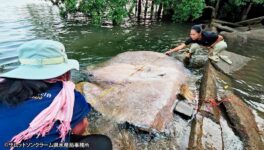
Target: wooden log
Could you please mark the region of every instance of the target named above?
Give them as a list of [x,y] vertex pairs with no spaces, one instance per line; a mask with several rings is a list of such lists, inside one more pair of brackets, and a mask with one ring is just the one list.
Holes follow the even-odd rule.
[[191,131],[189,141],[189,149],[195,149],[199,150],[208,149],[217,149],[222,150],[224,146],[222,138],[221,130],[220,121],[219,122],[220,115],[219,111],[217,107],[213,107],[209,102],[211,99],[215,99],[216,97],[216,82],[214,74],[214,69],[210,62],[208,60],[205,66],[203,74],[202,82],[200,87],[199,106],[198,110],[199,110],[198,114],[196,115],[196,119],[192,122]]
[[241,27],[242,26],[236,23],[233,23],[221,20],[215,19],[214,18],[213,22],[226,25],[237,27]]
[[260,23],[264,18],[264,16],[259,17],[255,18],[242,21],[234,23],[237,24],[246,25]]
[[203,132],[202,129],[203,117],[200,115],[198,115],[194,121],[192,123],[191,127],[191,131],[189,141],[189,146],[188,144],[189,149],[195,149],[199,150],[203,149],[202,142],[201,140]]
[[226,75],[225,73],[217,71],[216,73],[216,77],[222,80],[223,82],[218,85],[223,87],[227,85],[228,85],[223,92],[219,92],[220,98],[221,96],[221,101],[219,102],[222,114],[225,114],[222,116],[225,116],[226,120],[236,135],[240,137],[240,138],[243,143],[243,149],[257,149],[262,149],[263,145],[262,141],[261,140],[261,134],[257,132],[259,131],[259,130],[253,114],[251,110],[241,98],[234,94],[234,91],[230,89],[232,89],[232,82],[233,82],[229,75]]
[[263,149],[264,145],[261,139],[257,125],[252,112],[248,106],[237,96],[232,92],[230,91],[226,91],[226,92],[222,99],[223,99],[223,104],[226,110],[227,115],[233,127],[233,128],[238,134],[242,140],[244,144],[244,149],[254,149],[258,150]]
[[[221,104],[222,111],[217,107],[220,102],[216,101],[218,103],[215,108],[207,101],[216,97],[216,76],[219,78],[223,78],[222,74],[214,69],[214,68],[209,61],[205,66],[202,80],[200,90],[200,99],[199,103],[200,105],[199,112],[196,118],[192,123],[191,131],[189,141],[189,149],[196,149],[200,150],[204,149],[220,149],[225,147],[223,138],[221,134],[222,132],[222,128],[220,122],[221,113],[224,113],[228,121],[233,129],[238,135],[241,139],[243,143],[244,149],[262,149],[263,145],[255,119],[253,114],[248,106],[237,96],[231,91],[227,91],[221,99],[222,106]],[[231,79],[227,76],[224,76],[229,80]],[[211,148],[207,146],[211,144]]]
[[218,23],[213,22],[212,25],[222,30],[230,32],[237,32],[237,30],[233,28],[226,26],[224,26]]
[[212,149],[213,150],[222,150],[224,149],[224,145],[222,136],[221,132],[222,133],[220,124],[216,123],[210,119],[200,114],[199,113],[196,117],[196,121],[195,119],[192,123],[190,136],[189,140],[188,149],[193,150],[193,149],[198,150]]
[[216,122],[219,122],[219,116],[220,118],[219,109],[216,107],[212,107],[211,105],[211,101],[216,99],[217,97],[217,92],[215,74],[215,70],[210,61],[207,61],[207,62],[204,69],[202,80],[200,87],[199,100],[199,105],[200,107],[198,108],[200,112],[204,114],[204,116],[206,116],[212,119]]

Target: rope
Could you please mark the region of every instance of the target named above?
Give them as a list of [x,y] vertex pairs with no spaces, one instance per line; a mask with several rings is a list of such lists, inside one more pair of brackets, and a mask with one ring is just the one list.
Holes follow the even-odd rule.
[[[208,101],[205,102],[209,102],[210,103],[212,107],[216,107],[218,108],[219,105],[224,102],[229,102],[233,99],[229,97],[227,97],[221,100],[222,101],[216,102],[218,101],[212,98],[209,98]],[[253,129],[254,128],[258,133],[262,135],[263,134],[264,134],[264,133],[262,133],[264,131],[260,131],[257,126],[255,126],[254,122],[249,122],[249,126]],[[233,101],[234,104],[236,105],[243,106],[243,104]],[[235,126],[230,124],[231,127],[234,128],[235,128]],[[217,109],[219,112],[219,113],[221,112],[220,109]]]

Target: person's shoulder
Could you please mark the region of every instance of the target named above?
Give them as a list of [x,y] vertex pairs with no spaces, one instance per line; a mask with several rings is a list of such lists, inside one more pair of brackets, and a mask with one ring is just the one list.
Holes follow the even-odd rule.
[[87,103],[86,99],[85,98],[79,91],[75,90],[74,91],[75,101],[79,103]]
[[184,44],[186,45],[190,45],[189,44],[194,42],[196,41],[192,40],[193,39],[189,37],[187,40],[185,40]]
[[74,127],[91,111],[91,107],[89,103],[88,103],[83,95],[79,92],[75,90],[74,91],[75,100],[74,103],[73,116],[71,124],[72,127]]
[[217,33],[212,31],[203,31],[202,34],[206,36],[215,35],[217,35]]
[[91,106],[84,96],[83,95],[83,94],[76,90],[74,90],[75,101],[74,108],[78,110],[83,110],[89,112],[91,108]]
[[53,83],[49,83],[49,87],[48,91],[53,91],[54,90],[58,91],[59,90],[60,91],[61,90],[63,86],[62,82],[57,82]]

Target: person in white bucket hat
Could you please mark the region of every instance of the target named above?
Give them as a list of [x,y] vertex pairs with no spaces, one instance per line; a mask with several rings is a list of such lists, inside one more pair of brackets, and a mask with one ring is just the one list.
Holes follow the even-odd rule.
[[50,40],[36,40],[25,43],[18,48],[20,66],[13,70],[2,74],[0,74],[0,77],[4,77],[22,79],[38,80],[49,79],[60,76],[61,75],[70,70],[75,69],[79,70],[79,65],[78,61],[72,59],[68,59],[66,53],[65,54],[65,49],[63,44],[59,42]]
[[[86,116],[91,109],[90,105],[81,94],[74,89],[75,85],[70,79],[70,70],[75,69],[79,70],[79,65],[78,61],[72,59],[68,59],[63,44],[59,42],[51,40],[35,40],[25,43],[18,48],[20,66],[10,71],[0,74],[0,149],[15,149],[19,147],[19,149],[39,149],[43,150],[58,149],[62,150],[73,149],[77,149],[80,147],[73,147],[69,148],[69,142],[81,142],[86,143],[84,149],[91,150],[112,150],[112,145],[111,140],[107,137],[103,135],[92,135],[82,136],[88,125],[88,120]],[[21,145],[27,145],[27,147],[21,147]],[[37,146],[41,143],[43,146]]]

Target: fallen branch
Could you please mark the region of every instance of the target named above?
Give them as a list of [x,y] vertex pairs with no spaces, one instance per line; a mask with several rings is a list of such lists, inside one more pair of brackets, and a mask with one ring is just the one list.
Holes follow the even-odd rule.
[[260,23],[264,18],[264,16],[260,16],[262,17],[252,18],[254,19],[250,19],[243,21],[237,22],[234,24],[240,24],[244,25],[253,24]]
[[236,23],[233,23],[221,20],[215,19],[214,18],[213,22],[226,25],[237,27],[241,27],[242,26]]
[[226,26],[224,26],[218,23],[213,22],[212,25],[213,26],[214,26],[219,29],[230,32],[237,32],[237,30],[233,28]]

